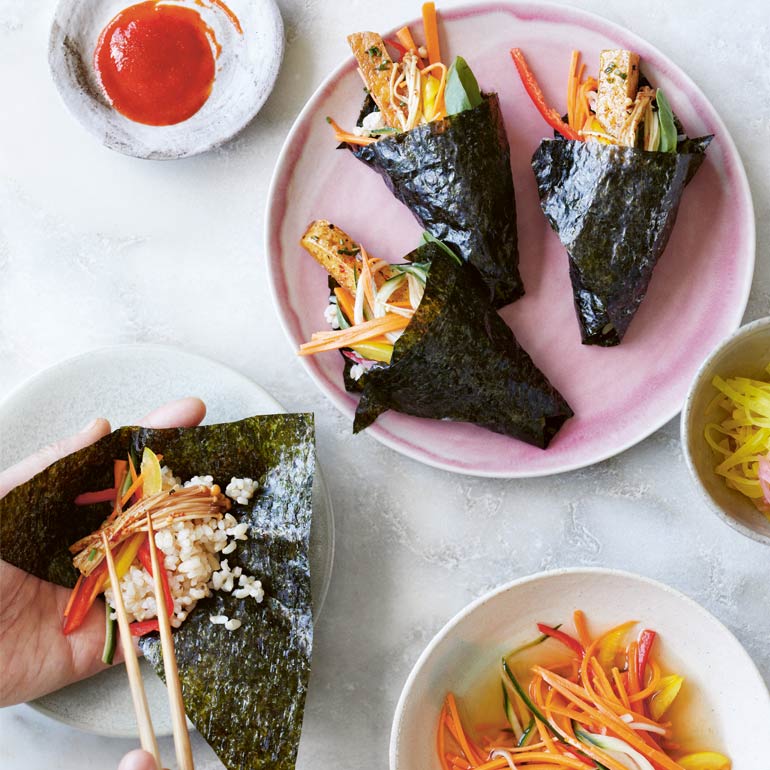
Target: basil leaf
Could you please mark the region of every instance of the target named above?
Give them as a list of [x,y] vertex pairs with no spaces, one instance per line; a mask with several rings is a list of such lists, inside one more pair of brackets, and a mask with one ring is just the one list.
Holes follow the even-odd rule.
[[462,57],[458,55],[448,71],[444,97],[448,116],[476,107],[483,101],[478,84],[474,75],[467,63]]
[[664,152],[676,152],[677,145],[678,133],[674,121],[673,112],[666,98],[661,89],[657,89],[656,98],[658,109],[658,118],[660,126],[660,132],[659,151]]

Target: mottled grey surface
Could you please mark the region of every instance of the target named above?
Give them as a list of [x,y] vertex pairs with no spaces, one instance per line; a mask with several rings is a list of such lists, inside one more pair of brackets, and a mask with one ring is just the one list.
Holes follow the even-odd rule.
[[[418,14],[418,2],[280,0],[288,35],[286,59],[275,90],[256,120],[235,141],[212,154],[166,164],[132,160],[102,148],[67,115],[48,76],[45,52],[53,0],[0,0],[0,66],[4,73],[0,141],[0,396],[36,371],[63,358],[100,345],[133,341],[163,341],[217,357],[257,380],[291,409],[316,411],[320,455],[334,499],[337,528],[337,559],[329,599],[317,631],[315,664],[300,755],[300,770],[385,768],[391,716],[405,676],[428,640],[455,611],[483,592],[511,578],[548,567],[597,564],[628,569],[665,581],[701,602],[736,632],[770,682],[769,550],[733,532],[706,509],[689,483],[674,421],[634,449],[596,467],[551,479],[510,482],[452,476],[400,457],[365,435],[352,437],[349,425],[310,383],[283,337],[269,297],[262,251],[262,217],[271,171],[290,122],[326,73],[347,54],[343,35],[354,29],[391,27]],[[767,314],[770,304],[770,31],[765,0],[747,0],[730,8],[715,0],[636,5],[614,0],[581,0],[573,5],[596,11],[647,38],[687,70],[721,112],[745,161],[755,201],[758,229],[757,271],[747,319]],[[79,734],[21,707],[0,712],[0,764],[3,768],[54,767],[64,770],[109,770],[133,743]],[[222,767],[196,737],[195,748],[198,770]],[[230,287],[218,280],[227,271],[237,278]],[[169,741],[162,742],[165,757],[172,757]]]

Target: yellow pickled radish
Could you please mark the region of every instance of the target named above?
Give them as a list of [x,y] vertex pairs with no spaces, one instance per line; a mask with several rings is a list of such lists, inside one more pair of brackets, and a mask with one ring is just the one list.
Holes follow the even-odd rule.
[[389,344],[372,342],[373,343],[363,343],[354,345],[351,349],[363,358],[384,363],[390,363],[393,351],[393,345]]
[[147,496],[155,494],[162,490],[162,473],[160,463],[156,454],[146,446],[143,451],[140,469],[142,477],[142,492],[143,496]]
[[423,113],[428,122],[432,119],[435,112],[435,103],[440,84],[440,80],[430,74],[428,77],[423,79],[422,102],[423,100]]
[[685,770],[730,770],[731,766],[731,760],[724,755],[714,752],[697,752],[682,757],[678,760],[678,764]]
[[652,697],[650,704],[650,712],[653,719],[658,721],[671,705],[678,694],[684,681],[684,677],[677,675],[671,675],[661,678],[659,689]]

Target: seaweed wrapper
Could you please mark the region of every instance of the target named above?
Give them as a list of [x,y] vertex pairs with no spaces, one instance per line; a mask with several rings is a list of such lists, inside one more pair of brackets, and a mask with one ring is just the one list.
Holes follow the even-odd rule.
[[[182,478],[209,474],[224,487],[233,476],[258,479],[260,487],[248,505],[233,505],[232,514],[240,521],[249,521],[249,538],[227,557],[231,567],[238,565],[262,581],[266,595],[262,604],[218,591],[200,602],[173,636],[187,714],[229,770],[291,770],[295,764],[310,669],[313,636],[309,549],[315,459],[313,417],[308,414],[254,416],[239,422],[182,429],[121,428],[95,444],[61,460],[0,500],[0,552],[5,560],[41,578],[70,587],[77,577],[67,545],[97,529],[106,514],[103,506],[76,507],[73,501],[80,492],[112,486],[113,459],[125,456],[131,446],[138,452],[146,445],[163,455],[163,462]],[[162,676],[159,638],[153,633],[140,641],[144,653]],[[209,622],[210,613],[238,617],[243,625],[233,633]]]
[[[523,296],[524,288],[519,272],[515,200],[508,142],[497,94],[484,94],[482,102],[476,107],[386,138],[363,147],[347,145],[356,157],[378,173],[398,200],[405,204],[424,228],[449,246],[478,269],[491,293],[493,304],[498,308]],[[364,105],[359,122],[376,107],[370,96]]]
[[429,242],[410,254],[408,260],[431,263],[423,298],[410,323],[396,343],[390,365],[372,369],[361,378],[362,396],[355,414],[354,433],[366,428],[382,413],[389,409],[420,417],[468,422],[545,449],[573,411],[517,342],[512,332],[490,303],[476,271],[450,256],[435,244]]
[[684,189],[700,166],[711,137],[681,141],[675,153],[649,152],[640,149],[561,139],[543,140],[534,155],[532,162],[543,212],[568,252],[574,299],[583,344],[613,346],[620,343],[646,294],[653,270],[665,248],[675,223]]

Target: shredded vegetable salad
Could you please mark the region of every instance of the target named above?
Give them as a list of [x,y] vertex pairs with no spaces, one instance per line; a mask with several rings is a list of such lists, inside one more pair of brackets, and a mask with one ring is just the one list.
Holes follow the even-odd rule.
[[362,368],[356,372],[361,373],[375,363],[390,363],[395,344],[410,322],[422,299],[430,265],[421,263],[395,264],[371,256],[362,245],[356,243],[340,228],[323,220],[317,220],[310,225],[301,243],[316,260],[325,267],[336,284],[331,295],[325,316],[333,329],[313,333],[310,340],[300,346],[299,355],[310,355],[329,350],[341,350],[353,363]]
[[422,7],[424,45],[416,43],[411,30],[407,25],[398,30],[395,38],[384,39],[375,32],[362,32],[349,35],[348,42],[355,57],[366,90],[376,104],[376,109],[364,118],[363,123],[352,131],[346,131],[329,116],[326,121],[333,127],[337,141],[353,145],[365,146],[395,133],[409,131],[420,125],[424,125],[478,105],[482,99],[476,80],[466,62],[459,56],[449,68],[442,60],[437,15],[434,2],[426,2]]
[[[500,722],[469,727],[462,719],[457,698],[449,692],[441,710],[437,734],[437,752],[443,770],[518,770],[548,770],[554,768],[613,770],[729,770],[732,762],[724,755],[711,751],[685,752],[674,742],[668,712],[684,685],[683,676],[664,673],[653,652],[657,633],[644,628],[635,640],[627,641],[637,621],[628,621],[595,637],[591,635],[583,612],[574,612],[575,635],[570,635],[559,627],[538,623],[540,636],[512,651],[502,659],[500,674],[502,692]],[[521,664],[521,653],[546,644],[558,644],[565,654],[557,663]]]
[[525,89],[546,122],[566,139],[641,148],[648,151],[676,152],[678,141],[678,131],[672,111],[661,89],[652,87],[643,80],[640,86],[639,55],[631,51],[619,49],[601,51],[598,77],[586,76],[586,64],[581,62],[581,53],[573,50],[568,74],[566,121],[556,109],[550,107],[520,49],[513,48],[511,55]]
[[[713,380],[713,385],[720,393],[707,408],[707,413],[719,408],[725,413],[722,421],[708,423],[705,429],[705,438],[720,459],[714,470],[724,478],[727,485],[748,497],[760,511],[770,518],[770,382],[740,377],[724,379],[716,375]],[[765,369],[770,375],[770,363]]]

